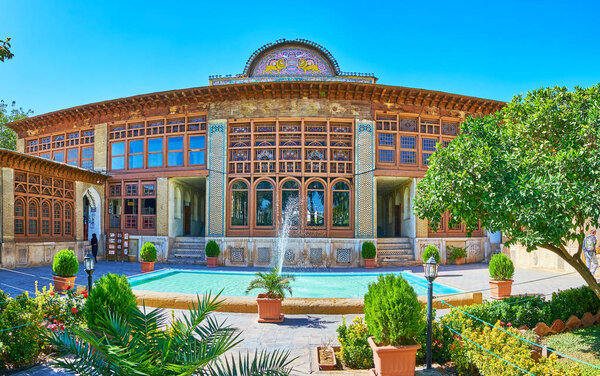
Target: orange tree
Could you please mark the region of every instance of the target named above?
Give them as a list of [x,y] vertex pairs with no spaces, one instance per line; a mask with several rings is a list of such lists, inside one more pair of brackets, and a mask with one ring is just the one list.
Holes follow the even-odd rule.
[[[434,229],[440,223],[442,214],[448,211],[456,222],[462,220],[471,232],[480,222],[483,227],[493,231],[501,231],[508,239],[507,245],[521,243],[529,252],[541,247],[556,254],[576,270],[600,299],[600,287],[582,260],[582,242],[590,227],[600,221],[600,85],[588,88],[575,88],[572,92],[563,87],[543,88],[516,97],[500,111],[488,116],[466,119],[462,125],[460,135],[444,148],[440,148],[433,156],[425,177],[418,185],[414,211],[419,217],[428,219]],[[568,242],[576,242],[578,251],[570,253],[567,249]]]

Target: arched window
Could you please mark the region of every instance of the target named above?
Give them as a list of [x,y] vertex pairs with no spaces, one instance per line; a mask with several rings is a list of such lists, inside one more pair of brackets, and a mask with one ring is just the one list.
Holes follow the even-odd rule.
[[332,227],[346,227],[350,226],[350,189],[349,185],[345,182],[340,181],[336,183],[333,187],[332,198]]
[[256,187],[256,226],[273,226],[273,185],[268,181],[261,181]]
[[71,235],[72,231],[72,224],[73,212],[71,204],[67,204],[65,205],[64,216],[64,231],[65,235]]
[[325,192],[325,187],[320,181],[314,181],[309,184],[307,190],[306,205],[307,213],[307,225],[313,227],[324,226]]
[[53,234],[56,235],[62,235],[62,208],[60,204],[59,203],[55,203],[53,207]]
[[41,208],[41,234],[44,235],[49,235],[50,233],[50,206],[48,202],[43,200]]
[[25,202],[21,199],[16,199],[14,206],[14,233],[24,235],[25,233],[24,220],[25,222]]
[[299,223],[299,185],[296,181],[292,180],[288,180],[283,183],[282,188],[281,202],[282,218],[283,221],[289,220],[291,226],[298,227]]
[[28,235],[37,236],[38,234],[38,224],[39,206],[37,200],[29,200],[28,217]]
[[231,226],[248,226],[248,185],[245,181],[237,180],[231,187]]

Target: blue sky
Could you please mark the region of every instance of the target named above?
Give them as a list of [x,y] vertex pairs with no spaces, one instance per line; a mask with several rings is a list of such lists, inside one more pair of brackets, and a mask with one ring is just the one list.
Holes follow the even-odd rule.
[[208,85],[209,74],[240,74],[249,55],[262,45],[280,38],[312,40],[326,47],[334,55],[343,71],[372,72],[379,78],[379,83],[443,91],[500,100],[510,100],[513,95],[542,86],[590,86],[600,82],[600,1],[431,1],[357,2],[261,1],[245,2],[221,1],[180,3],[176,1],[58,1],[0,0],[0,38],[12,37],[14,59],[0,64],[0,99],[12,101],[39,114],[87,103],[158,91]]

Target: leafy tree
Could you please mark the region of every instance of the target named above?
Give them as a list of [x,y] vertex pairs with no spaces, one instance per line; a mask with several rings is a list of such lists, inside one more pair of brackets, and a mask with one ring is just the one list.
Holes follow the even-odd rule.
[[11,46],[10,42],[11,38],[7,37],[4,41],[0,39],[0,62],[11,59],[14,55],[10,50]]
[[[516,97],[500,111],[495,114],[477,118],[468,118],[461,127],[461,134],[445,148],[440,148],[433,156],[426,176],[418,185],[415,212],[419,217],[428,219],[434,228],[440,223],[442,214],[449,211],[454,221],[464,221],[469,231],[475,230],[479,221],[483,227],[493,231],[501,231],[509,239],[507,245],[521,243],[529,251],[541,247],[556,254],[575,269],[600,298],[600,287],[582,260],[582,242],[590,227],[599,222],[600,216],[600,85],[588,88],[575,88],[572,92],[563,87],[543,88]],[[579,250],[571,255],[567,249],[568,242],[575,242]]]
[[11,103],[10,108],[4,101],[0,100],[0,148],[15,150],[16,148],[16,144],[17,134],[11,129],[6,124],[26,118],[34,112],[31,110],[24,111],[21,107],[17,107],[14,101]]

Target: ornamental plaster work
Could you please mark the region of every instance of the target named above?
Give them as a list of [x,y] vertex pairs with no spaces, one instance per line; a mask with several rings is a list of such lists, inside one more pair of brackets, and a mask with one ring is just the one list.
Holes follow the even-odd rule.
[[482,238],[474,238],[466,240],[467,258],[467,263],[474,263],[483,261],[485,257],[484,251],[484,247],[482,245]]
[[207,236],[223,236],[225,233],[225,221],[226,215],[225,211],[226,173],[226,144],[227,120],[220,119],[218,120],[209,120],[208,125],[208,130],[207,167],[209,171],[207,189],[208,203],[207,207],[208,211],[208,215]]

